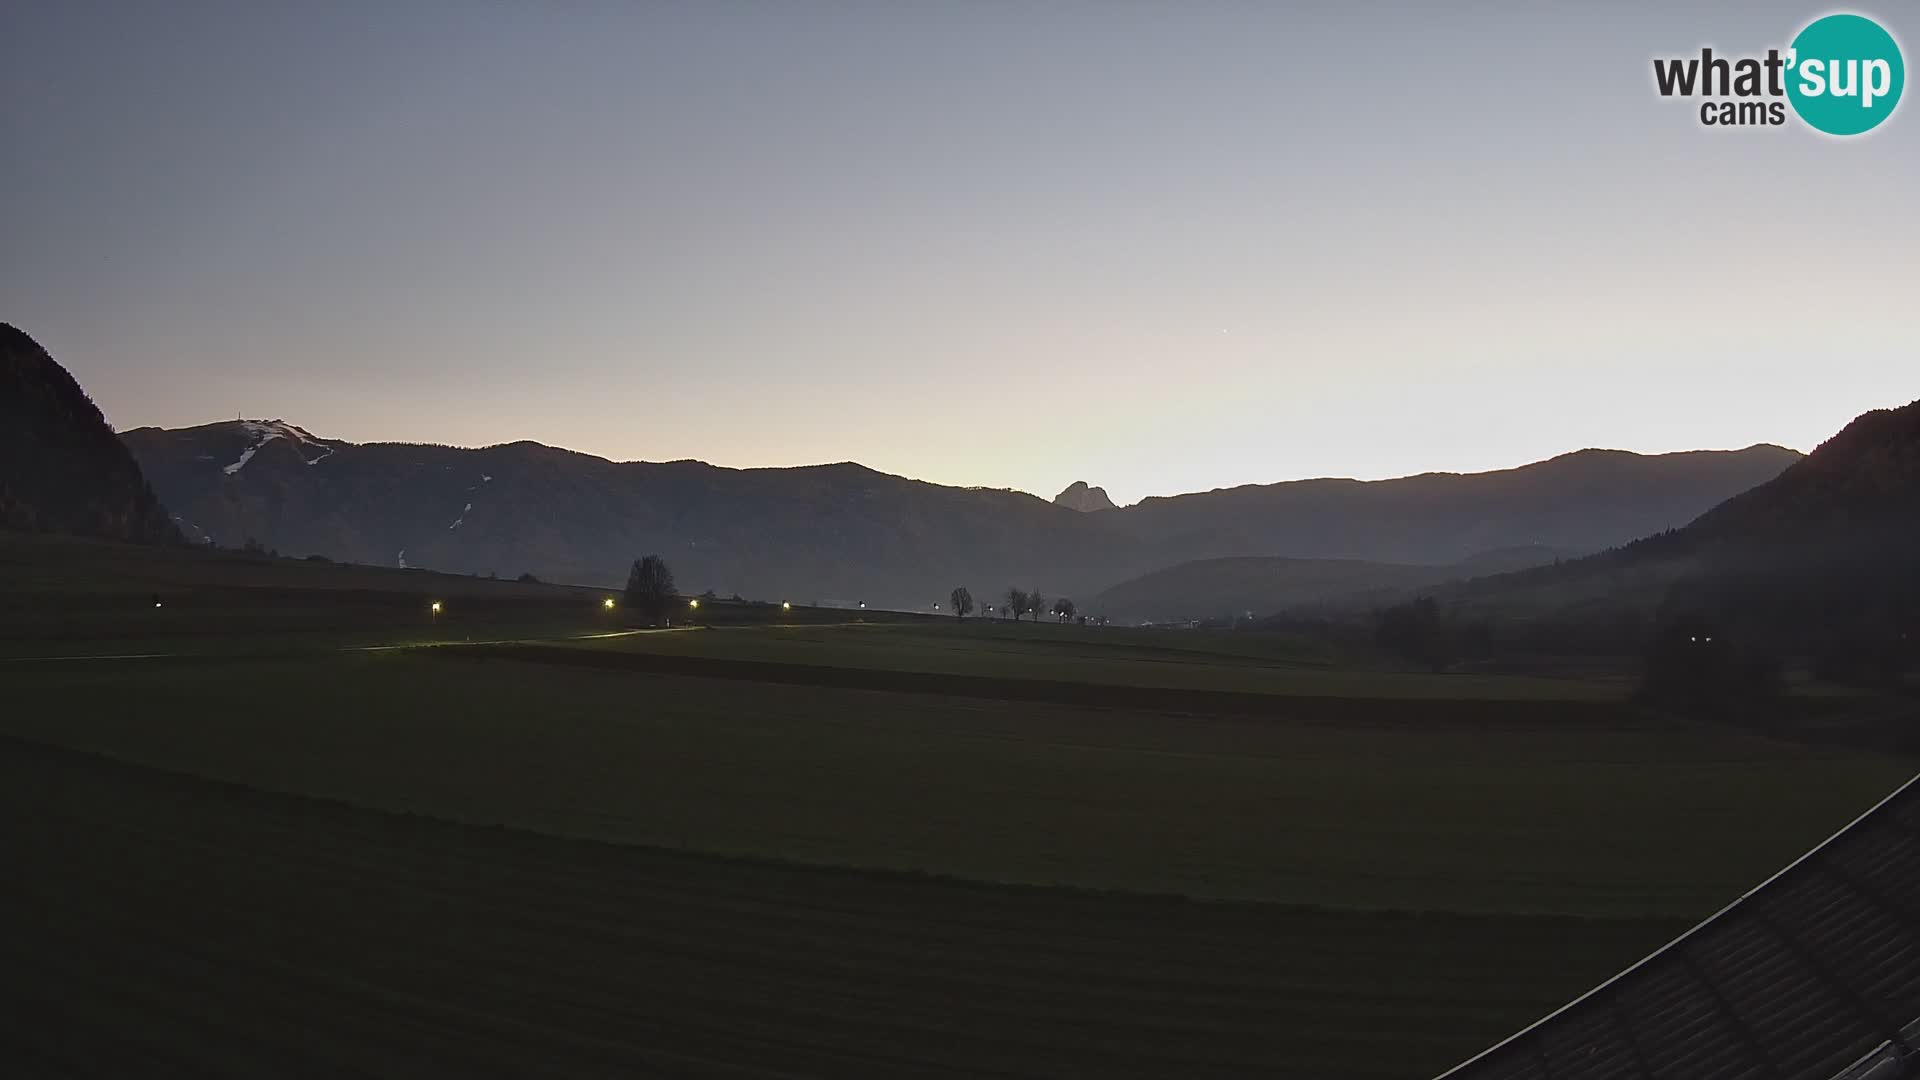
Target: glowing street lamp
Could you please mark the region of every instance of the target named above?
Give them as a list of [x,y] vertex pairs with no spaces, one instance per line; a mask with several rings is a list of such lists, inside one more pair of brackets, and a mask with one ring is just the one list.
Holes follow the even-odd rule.
[[791,611],[792,607],[791,603],[783,601],[782,606],[782,611]]
[[437,616],[442,612],[442,603],[436,600],[430,603],[429,609],[430,611],[430,621],[437,623]]
[[689,605],[690,609],[695,610],[699,609],[700,604],[699,600],[696,598],[689,601]]
[[614,610],[615,602],[613,598],[609,597],[603,600],[603,608],[608,611]]

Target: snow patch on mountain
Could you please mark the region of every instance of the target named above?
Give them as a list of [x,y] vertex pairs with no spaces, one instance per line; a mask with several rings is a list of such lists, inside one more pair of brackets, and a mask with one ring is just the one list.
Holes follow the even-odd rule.
[[196,523],[188,522],[177,513],[169,515],[177,524],[189,527],[199,539],[211,543],[213,539]]
[[[315,465],[333,454],[336,448],[318,439],[304,429],[279,419],[267,421],[239,421],[251,440],[236,462],[224,467],[225,474],[230,476],[239,473],[262,447],[277,439],[284,439],[294,444],[307,465]],[[314,451],[319,451],[313,457],[307,456]]]
[[245,449],[237,461],[224,467],[224,472],[229,476],[235,474],[247,464],[267,439],[261,442],[251,445]]

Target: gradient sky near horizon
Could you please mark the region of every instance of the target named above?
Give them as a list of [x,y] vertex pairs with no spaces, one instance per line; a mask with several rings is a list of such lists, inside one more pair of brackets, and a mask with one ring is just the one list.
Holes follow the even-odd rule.
[[[1320,475],[1371,477],[1510,466],[1590,445],[1653,451],[1779,443],[1806,450],[1860,412],[1920,398],[1920,100],[1865,138],[1833,141],[1798,126],[1718,131],[1652,89],[1650,58],[1780,47],[1823,7],[1780,3],[1357,3],[723,2],[92,3],[30,0],[0,10],[0,317],[31,333],[81,380],[118,428],[281,416],[326,437],[481,445],[528,438],[615,458],[781,466],[843,460],[933,481],[1053,492],[1083,478],[1120,499]],[[1920,12],[1863,6],[1902,38],[1914,67]]]

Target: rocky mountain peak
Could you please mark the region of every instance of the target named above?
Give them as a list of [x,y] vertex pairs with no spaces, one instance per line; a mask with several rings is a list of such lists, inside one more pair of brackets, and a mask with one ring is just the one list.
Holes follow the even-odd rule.
[[1116,505],[1102,487],[1090,487],[1085,481],[1076,481],[1057,495],[1052,502],[1058,505],[1080,512],[1087,512],[1116,509]]

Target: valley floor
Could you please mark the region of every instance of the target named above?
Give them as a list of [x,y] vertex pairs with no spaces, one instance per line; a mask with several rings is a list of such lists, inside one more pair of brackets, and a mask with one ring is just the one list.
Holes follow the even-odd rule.
[[[1640,713],[1604,680],[1378,673],[1255,635],[1163,634],[935,623],[747,627],[631,634],[611,628],[597,597],[396,574],[328,596],[329,568],[296,567],[303,584],[187,588],[159,614],[111,590],[70,619],[45,603],[0,626],[0,858],[5,1059],[14,1075],[1302,1076],[1429,1077],[1592,986],[1755,884],[1907,778],[1913,762],[1890,754],[1803,745]],[[456,597],[464,619],[422,623],[424,589]],[[46,659],[131,652],[150,659]]]
[[7,739],[0,743],[0,854],[9,870],[0,915],[16,932],[4,936],[4,1051],[14,1076],[956,1076],[1420,1076],[1472,1051],[1675,932],[1673,921],[1390,915],[1048,891],[720,859],[457,824],[221,784]]

